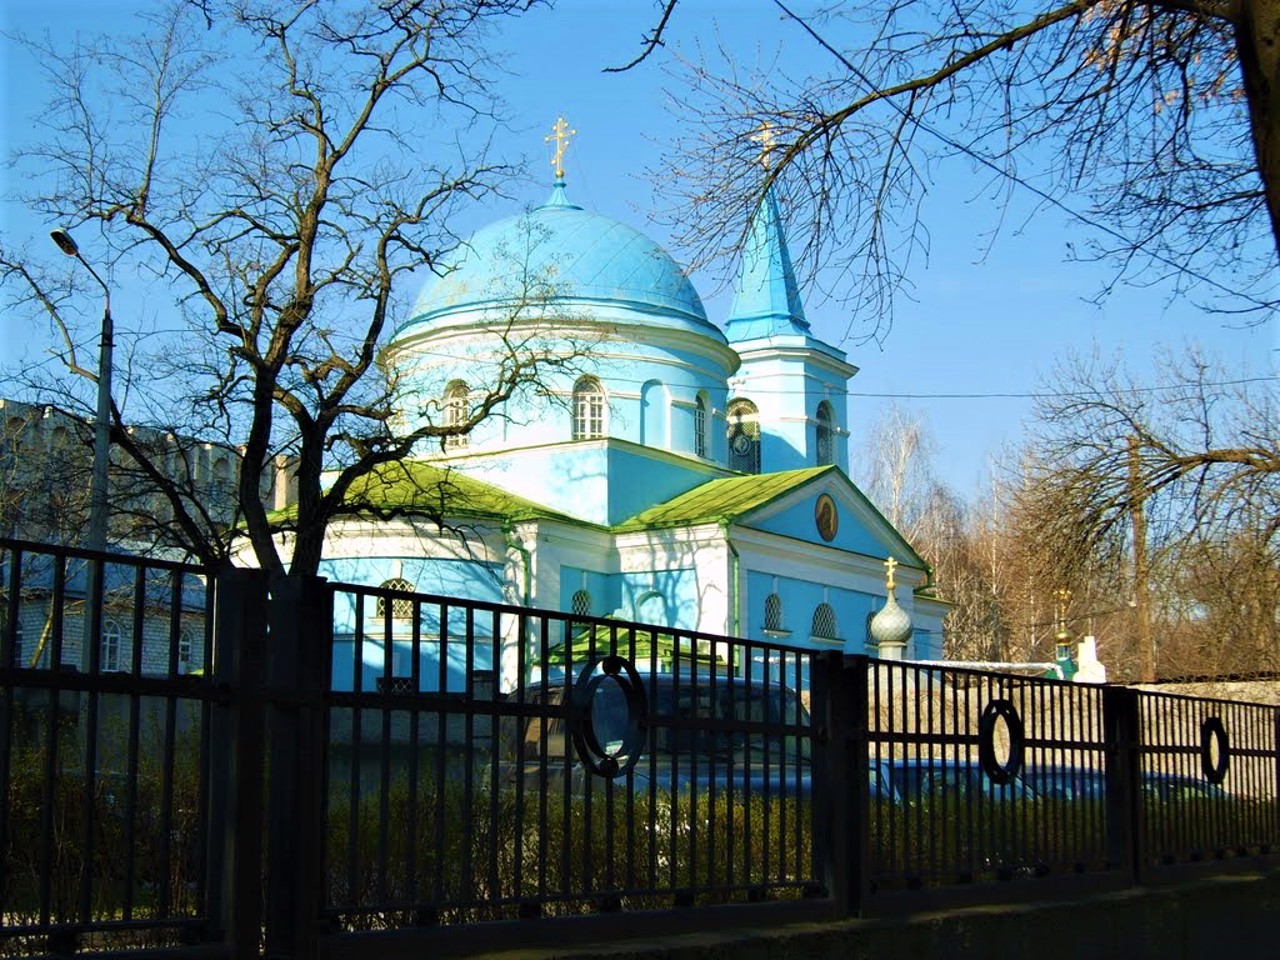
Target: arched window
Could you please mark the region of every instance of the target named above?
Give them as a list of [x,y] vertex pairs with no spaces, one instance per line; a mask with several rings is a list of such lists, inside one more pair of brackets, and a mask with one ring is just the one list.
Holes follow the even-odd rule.
[[573,394],[573,430],[572,435],[574,440],[601,437],[605,435],[605,399],[603,390],[598,380],[593,377],[583,377],[575,384]]
[[[390,613],[393,620],[407,620],[413,617],[415,603],[414,599],[402,597],[388,598],[384,596],[378,596],[375,607],[375,614],[377,618],[384,619],[387,615],[387,600],[390,599]],[[394,578],[385,581],[380,585],[380,589],[408,592],[413,592],[413,584],[406,580],[398,578]]]
[[819,604],[814,610],[811,629],[811,636],[823,639],[837,639],[837,628],[835,611],[832,606],[824,602]]
[[212,464],[212,478],[210,490],[215,507],[221,507],[229,497],[231,492],[230,485],[230,466],[227,457],[220,457]]
[[102,672],[120,670],[121,640],[122,635],[120,627],[115,621],[108,620],[103,623],[101,636],[99,666]]
[[197,666],[193,663],[194,649],[194,633],[189,627],[181,631],[178,641],[177,660],[177,673],[182,674],[188,674]]
[[765,598],[764,609],[764,631],[783,631],[783,611],[781,598],[776,594],[770,594]]
[[[444,396],[444,425],[448,427],[457,426],[466,422],[470,416],[469,386],[461,380],[454,380],[447,386]],[[443,446],[445,450],[467,448],[469,438],[466,433],[444,437]]]
[[729,451],[729,468],[746,473],[761,473],[760,444],[760,428],[757,408],[750,400],[734,400],[729,406],[727,413],[727,435]]
[[825,400],[818,404],[816,415],[816,465],[826,465],[835,463],[835,440],[833,411],[830,404]]
[[707,431],[707,403],[704,395],[699,393],[695,401],[693,429],[694,433],[694,453],[696,457],[707,458],[708,454]]
[[573,594],[571,601],[571,613],[575,616],[587,616],[591,615],[592,602],[590,593],[584,589],[580,589]]

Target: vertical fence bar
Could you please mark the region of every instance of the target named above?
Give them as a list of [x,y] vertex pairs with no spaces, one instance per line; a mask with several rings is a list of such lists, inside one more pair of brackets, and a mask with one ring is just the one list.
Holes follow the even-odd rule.
[[210,584],[215,591],[209,661],[220,698],[210,712],[209,753],[213,766],[206,772],[208,856],[206,886],[208,893],[209,940],[222,940],[235,956],[256,956],[261,949],[262,903],[262,804],[264,771],[262,691],[267,630],[266,612],[267,580],[261,570],[225,569]]
[[868,825],[867,728],[869,658],[862,656],[846,656],[838,650],[816,655],[811,664],[811,689],[813,705],[820,718],[814,750],[814,802],[817,814],[814,846],[819,852],[821,877],[840,915],[859,917],[865,908],[870,874]]
[[11,756],[13,749],[13,732],[15,687],[8,680],[8,673],[17,666],[23,654],[17,643],[22,603],[21,577],[22,551],[16,548],[0,548],[0,558],[7,557],[9,565],[7,587],[8,592],[5,622],[0,625],[0,668],[6,680],[0,686],[0,916],[6,915],[8,907],[10,869],[5,857],[8,850]]
[[269,632],[267,677],[270,694],[266,711],[266,740],[269,758],[266,958],[314,956],[323,888],[320,851],[325,841],[323,828],[324,688],[324,660],[332,650],[333,596],[323,577],[273,577],[268,612]]
[[1139,883],[1142,869],[1140,836],[1142,799],[1139,748],[1141,740],[1140,693],[1132,688],[1106,687],[1103,691],[1104,740],[1107,748],[1106,779],[1106,809],[1108,860],[1119,868],[1130,885]]

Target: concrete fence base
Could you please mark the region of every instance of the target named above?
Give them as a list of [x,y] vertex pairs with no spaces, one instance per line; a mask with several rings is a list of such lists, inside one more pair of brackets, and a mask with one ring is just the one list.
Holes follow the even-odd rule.
[[1229,957],[1233,960],[1269,960],[1280,954],[1280,872],[1229,876],[1169,886],[1137,888],[1076,900],[983,906],[887,919],[857,920],[689,935],[559,950],[519,950],[487,955],[487,960],[738,960],[913,960],[917,958],[1032,958],[1036,960],[1197,960]]

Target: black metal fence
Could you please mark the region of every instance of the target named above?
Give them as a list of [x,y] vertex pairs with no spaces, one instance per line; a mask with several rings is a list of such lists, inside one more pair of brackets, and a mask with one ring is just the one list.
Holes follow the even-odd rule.
[[[176,954],[319,956],[445,952],[781,920],[910,911],[951,903],[1059,896],[1274,861],[1280,832],[1280,709],[856,657],[615,621],[238,570],[219,571],[0,540],[0,955],[153,948]],[[102,596],[84,597],[86,563],[105,561]],[[94,623],[128,625],[83,646],[85,602]]]

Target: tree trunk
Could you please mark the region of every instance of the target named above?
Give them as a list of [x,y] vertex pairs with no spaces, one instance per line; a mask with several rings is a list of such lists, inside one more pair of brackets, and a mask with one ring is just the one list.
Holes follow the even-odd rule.
[[1239,0],[1236,30],[1237,50],[1249,113],[1252,138],[1277,252],[1280,255],[1280,103],[1276,100],[1280,92],[1280,0]]

